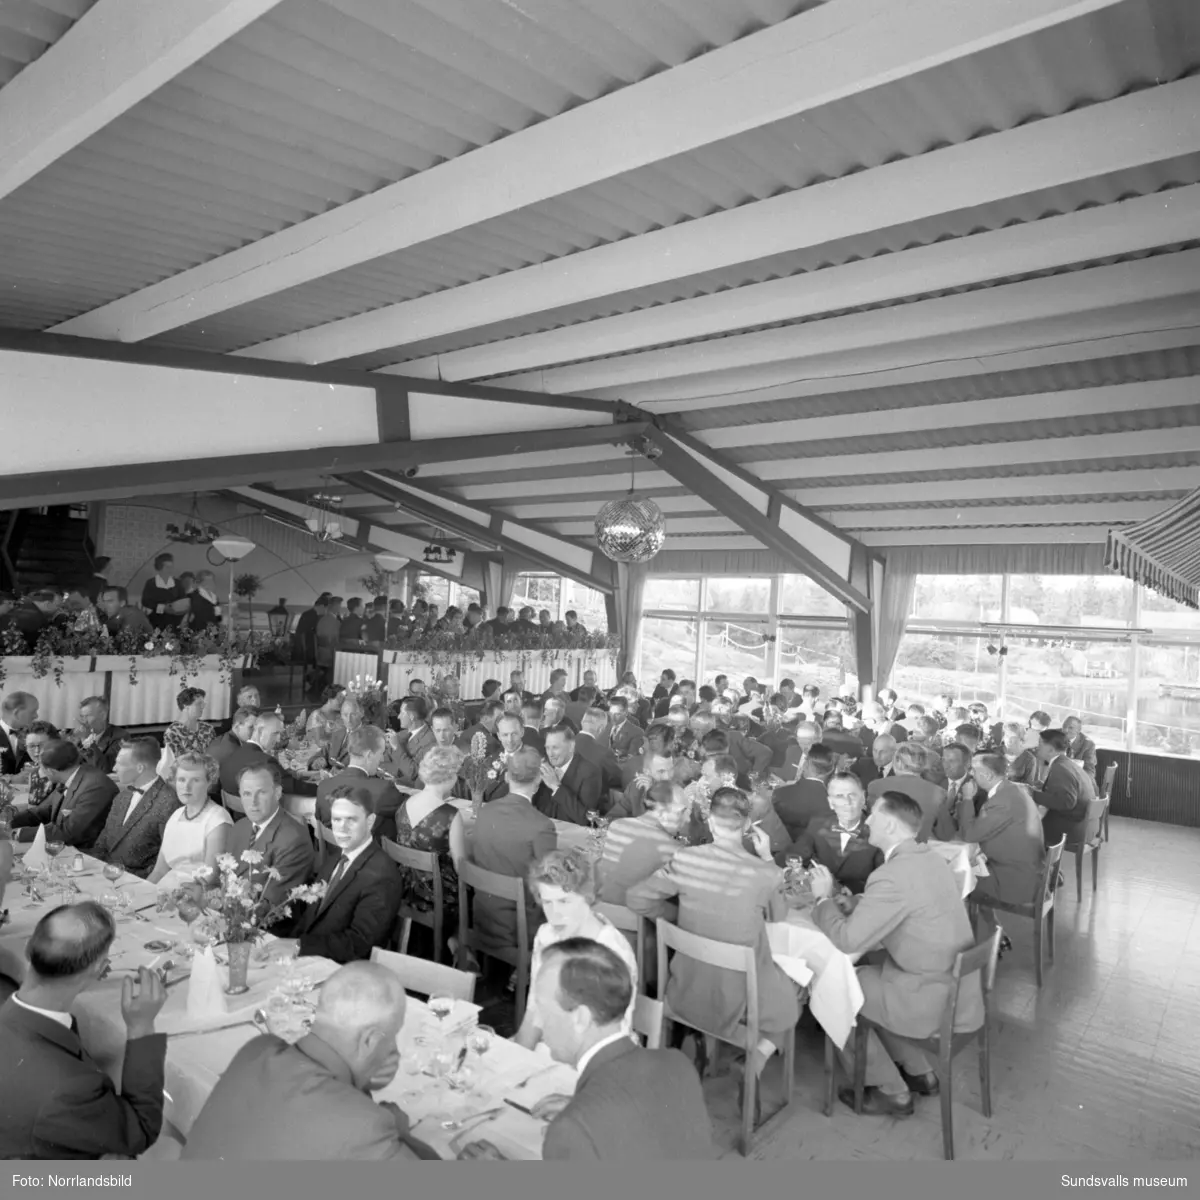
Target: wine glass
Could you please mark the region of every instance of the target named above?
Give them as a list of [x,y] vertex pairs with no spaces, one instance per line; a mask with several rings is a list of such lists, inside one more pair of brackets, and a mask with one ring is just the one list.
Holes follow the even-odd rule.
[[431,996],[428,1003],[429,1011],[435,1016],[440,1026],[444,1026],[444,1022],[453,1010],[454,1002],[452,997],[440,994]]
[[115,915],[120,905],[120,897],[118,893],[114,892],[105,892],[99,898],[101,905],[111,913]]
[[45,852],[50,860],[47,873],[48,877],[52,877],[57,867],[57,859],[65,847],[65,843],[60,834],[46,837]]
[[[120,912],[125,917],[131,917],[133,914],[135,902],[133,894],[127,890],[122,890],[117,893]],[[70,887],[70,882],[68,879],[67,884],[68,890]]]
[[106,862],[102,869],[102,874],[105,879],[114,885],[114,887],[120,887],[118,881],[122,878],[124,871],[123,867],[116,863]]
[[488,1026],[476,1025],[469,1032],[467,1038],[468,1049],[480,1059],[488,1052],[491,1047],[494,1037],[494,1030]]
[[275,990],[271,993],[266,1002],[265,1009],[266,1024],[270,1033],[287,1041],[288,1035],[294,1031],[293,1015],[294,1011],[292,999],[282,991]]

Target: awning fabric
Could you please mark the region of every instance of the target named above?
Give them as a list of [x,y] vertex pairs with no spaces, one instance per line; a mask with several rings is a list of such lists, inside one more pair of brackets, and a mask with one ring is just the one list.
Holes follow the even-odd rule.
[[1190,607],[1200,609],[1200,489],[1156,516],[1128,527],[1108,532],[1105,566],[1153,589],[1160,594]]

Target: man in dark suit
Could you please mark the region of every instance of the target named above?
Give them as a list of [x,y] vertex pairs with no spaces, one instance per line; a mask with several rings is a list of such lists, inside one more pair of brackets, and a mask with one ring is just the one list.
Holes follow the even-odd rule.
[[828,783],[833,775],[834,757],[828,748],[818,743],[810,751],[805,762],[801,779],[795,783],[782,786],[775,790],[773,800],[775,809],[793,841],[799,838],[812,820],[828,816],[830,812],[827,790]]
[[394,773],[398,781],[410,786],[419,786],[417,771],[424,754],[437,743],[428,722],[429,710],[426,700],[421,696],[409,695],[402,702],[400,712],[401,731],[396,750],[390,757],[390,763],[396,767]]
[[861,894],[871,873],[883,863],[882,852],[870,843],[868,830],[863,815],[866,798],[862,783],[854,774],[844,773],[833,777],[828,784],[828,802],[831,812],[809,822],[807,828],[781,857],[785,860],[794,856],[800,857],[809,865],[818,863],[828,869],[836,881],[855,894]]
[[293,929],[300,955],[324,957],[340,963],[369,959],[372,948],[385,944],[392,929],[404,890],[400,872],[376,840],[372,795],[363,787],[342,785],[331,794],[330,805],[333,836],[342,853],[328,856],[316,878],[328,888],[323,898],[308,905],[295,919]]
[[110,634],[115,637],[129,632],[139,638],[148,638],[153,636],[154,628],[147,614],[140,608],[129,603],[127,590],[123,587],[108,587],[101,594],[97,605],[103,622]]
[[1097,782],[1097,755],[1095,742],[1083,735],[1081,720],[1073,715],[1063,722],[1062,730],[1068,741],[1067,756],[1080,764],[1085,774],[1091,779],[1094,786]]
[[350,763],[343,771],[318,783],[316,798],[316,816],[324,826],[331,826],[332,797],[347,786],[364,792],[370,797],[371,811],[374,815],[373,834],[376,840],[386,838],[394,840],[396,836],[396,817],[404,798],[392,782],[379,774],[379,769],[387,751],[386,736],[377,726],[365,725],[351,733],[348,740]]
[[608,705],[609,719],[608,744],[619,763],[640,755],[644,745],[645,734],[641,727],[629,716],[629,702],[627,697],[618,695],[611,698]]
[[166,823],[179,806],[179,801],[172,787],[159,777],[156,770],[160,755],[158,744],[154,738],[144,737],[126,741],[120,746],[116,759],[116,772],[121,790],[113,801],[105,824],[91,851],[92,857],[122,866],[126,871],[145,879],[156,864]]
[[0,708],[0,774],[17,774],[29,759],[22,742],[24,732],[37,718],[39,703],[38,698],[27,692],[15,692],[6,696]]
[[575,737],[575,754],[584,759],[600,771],[605,795],[612,789],[621,790],[624,785],[621,766],[611,750],[602,740],[608,724],[608,718],[601,709],[589,709],[582,715],[582,731]]
[[101,768],[107,774],[113,773],[122,741],[126,736],[125,731],[109,724],[109,703],[101,696],[93,696],[81,701],[79,709],[79,735],[77,740],[85,765]]
[[861,757],[866,751],[860,738],[844,730],[842,714],[838,712],[827,712],[821,734],[821,742],[837,754],[847,755],[852,761]]
[[1046,846],[1054,845],[1066,834],[1069,842],[1085,819],[1088,802],[1096,797],[1095,785],[1081,765],[1070,758],[1067,752],[1068,740],[1064,731],[1051,729],[1040,734],[1038,755],[1044,771],[1044,782],[1034,798],[1047,810],[1043,819],[1043,833]]
[[[239,861],[238,874],[264,877],[272,867],[280,876],[266,881],[262,897],[267,908],[285,903],[293,887],[304,884],[313,873],[314,851],[309,831],[281,808],[283,790],[281,770],[272,759],[245,767],[240,777],[238,795],[247,816],[235,823],[229,837],[227,852]],[[242,853],[251,848],[263,855],[261,862],[252,867],[240,861]]]
[[605,805],[606,795],[600,769],[575,752],[575,733],[567,725],[559,725],[546,732],[546,756],[541,765],[542,785],[534,799],[535,807],[551,818],[588,826],[588,812],[599,811]]
[[501,747],[496,734],[496,724],[503,712],[503,706],[494,701],[486,701],[479,710],[475,723],[467,728],[459,737],[456,744],[464,753],[470,753],[475,736],[481,732],[486,738],[485,758],[493,759],[499,755]]
[[337,970],[320,989],[312,1030],[293,1045],[271,1035],[255,1037],[240,1049],[222,1075],[188,1133],[182,1160],[269,1161],[412,1160],[439,1156],[410,1136],[408,1118],[393,1102],[375,1102],[370,1094],[389,1085],[400,1065],[396,1039],[404,1022],[406,1002],[402,984],[395,974],[379,964],[354,962]]
[[1006,761],[1003,755],[980,754],[974,758],[973,773],[983,801],[976,812],[976,802],[963,802],[957,809],[959,834],[964,841],[978,843],[987,860],[988,875],[976,880],[973,895],[1014,904],[1028,904],[1037,892],[1045,861],[1042,823],[1029,789],[1006,780]]
[[0,1010],[0,1158],[42,1160],[98,1159],[107,1156],[134,1158],[157,1140],[162,1125],[166,1035],[154,1033],[154,1022],[167,997],[160,977],[143,967],[122,982],[120,1006],[127,1032],[119,1091],[83,1046],[71,1011],[78,996],[106,976],[115,930],[113,917],[98,903],[89,901],[55,909],[40,919],[25,949],[29,968],[20,989]]
[[104,827],[117,787],[101,770],[82,765],[79,749],[69,741],[61,740],[44,746],[41,759],[42,770],[54,787],[45,800],[15,814],[11,826],[19,832],[17,841],[33,842],[38,826],[45,826],[47,840],[59,840],[77,849],[89,851]]
[[932,836],[934,825],[946,801],[946,791],[922,777],[921,772],[924,768],[925,759],[923,749],[915,743],[905,742],[897,748],[893,761],[894,773],[870,784],[868,788],[868,800],[872,805],[883,792],[898,792],[908,796],[918,804],[924,815],[918,834],[917,841],[924,842]]
[[255,724],[260,711],[254,707],[247,706],[237,708],[231,717],[229,730],[214,738],[204,753],[213,758],[220,764],[234,751],[250,740],[253,735]]
[[[621,1028],[633,991],[628,968],[612,950],[590,939],[571,938],[548,947],[533,985],[538,1009],[543,1018],[543,1038],[553,1058],[578,1068],[578,1081],[574,1093],[548,1125],[543,1146],[543,1159],[640,1164],[685,1159],[714,1160],[711,1125],[697,1071],[679,1050],[642,1050]],[[539,1106],[548,1115],[561,1101]]]
[[[936,1095],[940,1085],[925,1054],[906,1039],[924,1039],[937,1034],[951,986],[949,975],[958,953],[971,947],[975,941],[957,879],[946,861],[915,840],[925,817],[917,802],[901,792],[887,791],[876,802],[868,818],[871,842],[882,851],[885,862],[870,875],[863,893],[853,905],[833,903],[834,879],[822,866],[814,867],[812,888],[817,900],[812,912],[813,923],[845,954],[858,954],[882,946],[882,962],[857,968],[864,997],[862,1013],[881,1029],[868,1037],[863,1113],[901,1117],[914,1113],[912,1093]],[[979,1029],[985,1016],[978,974],[963,978],[959,989],[955,1033]],[[848,1076],[853,1079],[853,1044],[840,1054]],[[842,1102],[853,1108],[853,1088],[843,1088],[837,1093]]]
[[291,779],[280,767],[274,755],[282,737],[284,726],[282,719],[272,712],[265,712],[257,717],[250,737],[230,752],[220,764],[220,784],[222,791],[237,795],[239,790],[239,779],[247,767],[270,763],[274,765],[282,781]]
[[[597,672],[590,670],[585,670],[582,684],[570,692],[572,702],[579,702],[584,699],[594,700],[599,693]],[[591,689],[591,695],[587,696],[584,689]]]

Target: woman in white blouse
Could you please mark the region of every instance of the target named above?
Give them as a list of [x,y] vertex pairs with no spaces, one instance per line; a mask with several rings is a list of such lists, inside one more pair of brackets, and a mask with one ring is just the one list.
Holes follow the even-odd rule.
[[[537,978],[546,947],[569,938],[583,937],[598,942],[616,953],[629,970],[632,985],[631,1000],[623,1024],[625,1033],[632,1033],[633,1006],[638,990],[638,978],[636,960],[627,937],[593,907],[596,899],[596,881],[592,861],[580,852],[555,850],[534,863],[529,872],[529,885],[542,906],[547,921],[538,929],[533,941],[530,980]],[[542,1039],[541,1020],[531,987],[524,1020],[513,1040],[527,1049],[534,1049]]]
[[209,790],[220,774],[217,761],[206,755],[187,753],[175,759],[173,785],[181,805],[167,821],[157,862],[147,881],[170,887],[190,881],[197,871],[215,868],[217,859],[224,851],[233,822],[229,813],[209,798]]

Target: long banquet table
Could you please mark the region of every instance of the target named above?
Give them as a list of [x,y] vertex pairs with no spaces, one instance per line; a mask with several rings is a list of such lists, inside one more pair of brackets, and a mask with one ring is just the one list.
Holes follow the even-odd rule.
[[[540,1159],[545,1124],[505,1103],[504,1098],[526,1079],[536,1075],[536,1081],[519,1093],[525,1106],[548,1092],[572,1092],[576,1075],[569,1067],[552,1063],[543,1047],[532,1053],[505,1039],[495,1038],[480,1062],[474,1093],[457,1092],[426,1074],[409,1075],[403,1068],[391,1085],[376,1094],[377,1099],[395,1101],[411,1117],[413,1134],[445,1157],[454,1157],[474,1124],[468,1121],[462,1130],[446,1130],[442,1121],[480,1113],[478,1137],[491,1141],[507,1158]],[[251,990],[222,1026],[198,1025],[187,1016],[187,981],[171,986],[157,1024],[169,1036],[165,1070],[166,1121],[185,1137],[223,1070],[241,1047],[259,1034],[251,1014],[281,982],[281,968],[269,962],[252,961],[249,977]],[[146,941],[188,942],[188,929],[178,916],[155,911],[157,887],[127,874],[117,885],[134,896],[135,915],[118,915],[110,977],[79,997],[73,1010],[90,1053],[119,1085],[126,1031],[120,1012],[121,979],[141,966],[180,955],[146,950]],[[24,947],[39,918],[57,903],[53,896],[32,904],[21,882],[13,880],[4,896],[12,921],[0,930],[0,970],[20,980],[24,974]],[[436,1022],[423,1002],[411,996],[399,1042],[402,1060],[427,1053],[420,1041],[432,1042]],[[97,898],[116,889],[101,873],[103,863],[85,857],[85,874],[71,875],[82,897]],[[298,959],[297,969],[319,985],[338,966],[327,959]]]

